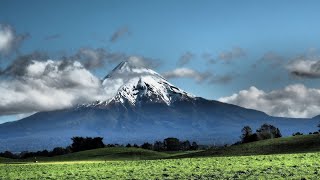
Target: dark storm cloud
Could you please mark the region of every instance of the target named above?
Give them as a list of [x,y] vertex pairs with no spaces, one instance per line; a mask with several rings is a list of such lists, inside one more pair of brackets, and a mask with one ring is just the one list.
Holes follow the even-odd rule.
[[30,54],[20,55],[15,58],[11,63],[10,65],[0,72],[0,75],[13,76],[13,77],[18,76],[24,76],[25,74],[26,67],[30,65],[32,62],[32,60],[41,60],[48,59],[48,57],[47,53],[39,51],[35,51],[31,53]]

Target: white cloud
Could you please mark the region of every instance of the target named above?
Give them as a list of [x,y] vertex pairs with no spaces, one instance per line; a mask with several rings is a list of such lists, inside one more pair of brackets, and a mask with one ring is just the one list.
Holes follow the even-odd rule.
[[292,74],[299,77],[308,78],[320,78],[320,60],[311,60],[300,59],[290,62],[287,66],[287,68],[290,72]]
[[202,73],[192,69],[186,68],[178,68],[164,73],[163,72],[163,76],[168,79],[179,78],[190,78],[196,80],[197,82],[201,82],[201,81],[205,80],[210,77],[211,74],[207,72]]
[[[100,80],[85,68],[92,68],[96,66],[96,62],[90,62],[93,64],[86,66],[79,62],[87,62],[91,59],[94,61],[102,61],[102,54],[106,51],[87,49],[83,49],[79,52],[84,53],[78,58],[73,55],[73,59],[78,59],[80,61],[66,59],[59,61],[50,60],[42,61],[31,59],[45,57],[40,54],[35,53],[19,57],[9,66],[0,73],[0,115],[19,114],[68,108],[80,104],[93,102],[97,100],[107,100],[115,95],[108,91],[116,91],[123,83],[123,78],[129,77],[120,77],[119,80],[108,84],[102,84]],[[128,61],[136,66],[156,66],[155,61],[142,57],[132,56],[127,58]]]
[[301,84],[295,84],[284,87],[284,89],[275,90],[267,92],[260,90],[253,86],[246,90],[239,91],[239,92],[228,97],[224,97],[217,99],[220,101],[237,105],[248,108],[255,109],[265,112],[270,115],[284,117],[312,117],[320,114],[320,89],[308,88]]
[[166,79],[183,78],[187,78],[192,79],[199,83],[201,83],[205,81],[210,84],[225,84],[231,82],[235,78],[235,74],[233,73],[226,74],[222,75],[214,74],[208,71],[200,72],[193,69],[187,68],[178,68],[171,71],[166,72],[162,74]]
[[10,28],[5,26],[0,25],[0,52],[5,52],[9,51],[11,45],[14,39],[14,35]]
[[6,55],[10,53],[10,52],[14,50],[19,46],[21,42],[29,36],[28,34],[17,35],[15,32],[15,31],[11,26],[3,24],[0,24],[0,54]]
[[49,60],[45,61],[32,61],[24,67],[24,72],[23,76],[17,76],[1,78],[0,83],[0,115],[10,114],[31,113],[29,112],[43,111],[67,108],[79,104],[92,102],[98,99],[107,99],[106,94],[101,86],[100,80],[83,67],[79,62],[68,62],[68,64],[64,64],[64,61],[56,61]]

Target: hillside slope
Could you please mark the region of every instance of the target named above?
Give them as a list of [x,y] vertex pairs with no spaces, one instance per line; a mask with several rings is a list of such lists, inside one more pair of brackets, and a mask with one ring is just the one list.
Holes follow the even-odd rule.
[[[106,148],[102,148],[72,153],[64,155],[57,156],[51,157],[36,157],[36,160],[41,163],[46,162],[64,162],[87,161],[116,161],[131,160],[129,161],[136,160],[146,160],[163,159],[178,155],[182,155],[192,153],[192,151],[188,152],[160,152],[138,148],[130,147],[132,148],[120,147],[108,147]],[[13,159],[0,158],[0,163],[25,163],[34,162],[35,158],[21,159],[17,160]]]
[[279,154],[300,153],[311,152],[315,152],[320,151],[320,135],[303,135],[299,136],[296,136],[265,140],[245,144],[235,145],[218,149],[209,150],[201,152],[194,153],[186,155],[177,156],[177,158],[187,157],[210,156],[231,156],[254,155],[258,155]]
[[109,160],[107,161],[114,160],[138,160],[155,159],[164,158],[169,156],[168,154],[139,148],[134,148],[114,147],[111,147],[107,148],[103,148],[84,151],[53,157],[47,158],[42,158],[43,161],[84,161],[91,160],[89,161],[98,160]]

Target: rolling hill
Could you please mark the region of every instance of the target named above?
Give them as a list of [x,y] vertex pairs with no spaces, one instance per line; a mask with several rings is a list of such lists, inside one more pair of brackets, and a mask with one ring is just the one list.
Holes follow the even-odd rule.
[[235,156],[254,155],[258,155],[281,154],[303,153],[314,152],[320,152],[320,134],[315,135],[305,135],[286,137],[258,141],[244,144],[236,145],[231,146],[222,148],[214,149],[183,155],[179,155],[173,158],[201,157],[206,156]]
[[19,159],[9,159],[0,157],[0,163],[31,163],[36,160],[41,163],[46,162],[65,162],[88,161],[122,161],[149,160],[162,159],[166,159],[170,157],[192,153],[198,151],[189,151],[167,152],[160,152],[139,148],[129,147],[131,148],[121,147],[105,147],[107,148],[102,148],[90,150],[83,151],[62,155],[50,157],[42,157],[40,156],[35,158]]

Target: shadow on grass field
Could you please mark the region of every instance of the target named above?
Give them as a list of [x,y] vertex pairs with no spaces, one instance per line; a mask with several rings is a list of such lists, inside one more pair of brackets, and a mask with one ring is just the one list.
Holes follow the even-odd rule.
[[[51,157],[36,157],[36,159],[39,163],[46,162],[51,162],[84,161],[113,161],[136,160],[146,160],[165,159],[173,156],[189,154],[189,153],[200,152],[198,151],[188,151],[166,152],[160,152],[149,150],[138,148],[130,147],[132,148],[120,147],[106,147],[108,148],[103,148],[84,151],[57,156]],[[14,159],[0,158],[0,163],[31,163],[35,161],[35,158],[21,159]]]

